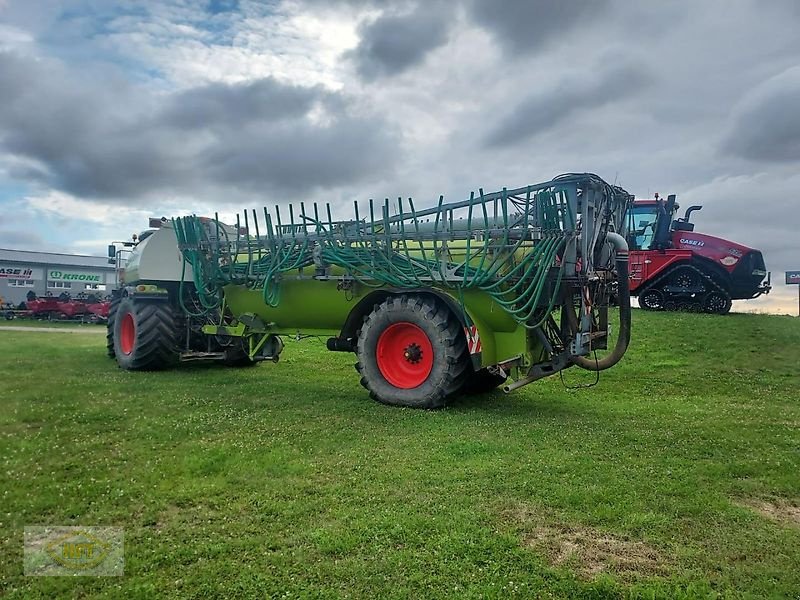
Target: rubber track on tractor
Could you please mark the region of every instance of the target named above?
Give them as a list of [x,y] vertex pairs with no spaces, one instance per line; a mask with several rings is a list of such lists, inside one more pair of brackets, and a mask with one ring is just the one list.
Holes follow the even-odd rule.
[[[460,324],[448,308],[430,299],[412,295],[403,295],[398,297],[392,296],[379,305],[366,317],[358,334],[357,354],[359,362],[354,366],[361,376],[360,382],[370,393],[370,397],[378,402],[391,405],[433,409],[444,407],[447,399],[462,388],[469,360],[465,338]],[[420,398],[410,401],[394,400],[396,390],[379,375],[371,377],[364,363],[371,358],[366,356],[363,340],[371,333],[370,329],[381,326],[376,321],[380,320],[381,315],[396,311],[413,311],[432,323],[439,332],[439,337],[444,343],[447,349],[445,356],[439,358],[447,363],[441,380]]]
[[[640,306],[646,310],[654,310],[677,311],[681,310],[680,304],[684,304],[690,309],[695,308],[702,312],[705,298],[714,291],[716,291],[723,295],[726,301],[727,309],[723,311],[715,311],[714,314],[726,314],[730,309],[731,298],[729,293],[711,277],[695,266],[691,264],[684,263],[669,269],[664,273],[659,276],[638,295],[640,299],[644,297],[646,293],[652,290],[658,291],[662,295],[663,305],[661,309],[653,309],[646,306],[640,301]],[[677,302],[676,306],[672,308],[668,308],[668,302],[676,302],[669,300],[670,294],[664,291],[659,286],[682,269],[692,270],[697,273],[703,283],[715,289],[706,292],[698,298],[694,299],[690,298],[683,300]]]

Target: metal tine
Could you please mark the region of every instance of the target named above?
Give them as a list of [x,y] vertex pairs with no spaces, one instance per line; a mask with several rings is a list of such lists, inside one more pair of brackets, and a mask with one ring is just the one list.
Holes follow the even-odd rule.
[[306,202],[300,202],[300,218],[304,220],[299,224],[303,229],[303,238],[308,237],[308,225],[307,227],[308,220],[308,216],[306,213]]
[[220,244],[219,239],[220,239],[219,230],[219,225],[218,214],[216,211],[214,214],[214,220],[216,239],[216,246],[214,249],[215,253],[219,254],[219,248]]
[[354,200],[354,212],[356,224],[356,235],[360,243],[362,235],[361,234],[360,219],[358,206],[358,202]]
[[295,222],[293,204],[289,203],[288,208],[289,206],[290,218],[290,232],[293,240],[295,239],[297,234],[297,230]]
[[240,246],[241,226],[239,213],[237,213],[236,218],[236,235],[235,260],[239,261],[238,258]]
[[244,216],[245,228],[247,236],[247,251],[248,255],[247,276],[249,278],[252,272],[252,258],[253,260],[252,245],[247,211],[246,208],[243,212]]
[[502,191],[501,201],[501,205],[503,220],[503,228],[504,232],[503,245],[508,247],[508,236],[509,232],[508,223],[508,204],[507,189],[505,186]]
[[277,243],[273,224],[271,216],[268,212],[266,207],[264,207],[264,214],[267,225],[269,246],[269,259],[270,270],[275,263],[277,254]]
[[270,243],[270,248],[274,243],[274,239],[273,226],[271,218],[268,212],[266,207],[263,207],[264,216],[265,218],[265,222],[267,229],[267,233],[268,239]]
[[388,226],[388,210],[389,202],[388,198],[385,198],[384,202],[381,206],[381,220],[384,240],[383,241],[383,253],[385,253],[385,259],[384,261],[389,271],[391,273],[393,265],[391,258],[392,251],[390,234]]
[[[405,219],[399,219],[398,222],[399,224],[398,231],[405,247]],[[402,197],[398,197],[398,214],[404,216],[403,204]],[[407,248],[406,251],[407,254]]]
[[308,219],[305,208],[305,203],[302,201],[300,202],[302,223],[301,224],[304,238],[308,236],[307,226],[306,226]]
[[[278,241],[280,245],[280,251],[282,251],[284,244],[283,227],[280,212],[280,206],[275,204],[275,211],[277,223],[277,235]],[[278,249],[276,246],[276,250],[273,262],[277,261],[278,257]]]
[[470,282],[470,286],[474,285],[478,278],[479,272],[481,272],[489,251],[490,237],[489,233],[490,229],[486,204],[483,188],[479,188],[480,202],[484,221],[483,240],[483,247],[480,252],[481,256],[481,261],[480,265],[474,274]]
[[[405,253],[405,257],[409,264],[413,278],[419,283],[419,280],[414,269],[411,257],[408,248],[405,232],[405,219],[400,219],[399,221],[400,237],[403,247]],[[404,216],[402,197],[398,197],[398,204],[399,214]]]
[[386,248],[387,254],[391,249],[391,235],[389,229],[389,199],[385,198],[384,204],[382,208],[383,222],[383,227],[384,235],[386,239]]
[[256,240],[258,252],[258,260],[260,263],[262,256],[262,247],[260,234],[258,220],[256,210],[252,209],[253,216],[253,220],[256,233]]
[[315,229],[315,233],[319,233],[321,230],[319,216],[318,206],[317,202],[313,202],[314,215],[316,228]]
[[330,242],[333,243],[334,235],[334,227],[332,219],[331,207],[329,202],[326,202],[326,209],[328,221],[328,229],[327,236]]
[[471,226],[472,222],[472,215],[475,195],[473,190],[470,194],[468,209],[467,222],[466,249],[463,263],[463,267],[462,287],[467,285],[467,275],[469,270],[469,266],[471,250],[472,228]]
[[531,191],[532,191],[529,185],[526,192],[525,212],[524,223],[525,233],[526,237],[528,234],[529,220],[531,200]]
[[[410,258],[405,237],[405,219],[399,219],[398,222],[399,225],[398,230],[404,248],[406,260]],[[402,197],[398,197],[398,215],[404,215]]]
[[434,241],[438,237],[440,220],[442,213],[443,195],[440,195],[438,200],[437,209],[435,214],[434,229],[433,228],[434,236]]
[[373,250],[377,244],[377,235],[375,229],[374,201],[371,197],[369,200],[370,217],[371,221],[370,229],[372,234],[372,238]]
[[482,208],[482,212],[484,220],[484,231],[485,229],[484,237],[488,238],[488,232],[490,228],[486,203],[484,199],[484,193],[483,188],[479,188],[480,199],[480,203]]
[[409,196],[408,200],[414,226],[415,230],[415,235],[417,243],[419,246],[422,257],[429,275],[432,277],[432,273],[428,261],[427,254],[419,234],[419,222],[417,217],[415,208],[413,203],[413,199]]
[[[216,227],[216,233],[218,248],[220,245],[220,236],[219,217],[218,212],[214,212],[214,216]],[[233,278],[233,261],[229,257],[228,262],[228,269],[229,277]],[[225,249],[229,254],[230,248]]]

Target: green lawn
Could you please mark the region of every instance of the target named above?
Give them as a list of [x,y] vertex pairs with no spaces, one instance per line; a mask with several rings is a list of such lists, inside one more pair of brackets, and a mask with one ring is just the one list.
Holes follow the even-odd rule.
[[[0,523],[2,593],[12,598],[67,596],[142,597],[426,597],[798,597],[800,585],[800,319],[740,314],[725,316],[634,313],[634,344],[621,365],[603,374],[596,388],[567,391],[557,376],[507,395],[498,393],[466,399],[439,413],[398,409],[372,403],[358,383],[351,355],[326,352],[321,341],[288,342],[282,362],[241,370],[201,366],[158,373],[123,373],[105,356],[103,335],[0,331],[0,452],[3,502]],[[121,578],[23,577],[21,568],[24,525],[116,525],[125,528],[126,575]],[[573,369],[563,375],[567,386],[594,380],[591,374]]]
[[88,330],[94,330],[100,328],[105,329],[105,325],[98,323],[84,323],[79,320],[54,320],[50,321],[45,319],[17,318],[10,320],[6,320],[0,312],[0,330],[5,327],[13,327],[58,328],[84,328]]

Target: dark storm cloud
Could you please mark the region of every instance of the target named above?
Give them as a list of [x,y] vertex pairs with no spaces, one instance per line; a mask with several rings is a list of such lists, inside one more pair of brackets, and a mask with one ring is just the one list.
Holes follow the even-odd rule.
[[576,112],[599,107],[621,100],[645,87],[650,80],[644,67],[630,64],[616,66],[578,78],[569,78],[547,91],[535,93],[523,101],[509,114],[501,118],[499,122],[486,137],[485,141],[488,146],[498,146],[515,143],[531,137],[558,125]]
[[362,114],[348,97],[316,87],[306,88],[284,84],[270,78],[232,85],[217,83],[163,96],[101,74],[89,79],[56,63],[35,60],[8,53],[0,53],[0,150],[21,159],[27,178],[81,197],[106,199],[144,197],[162,193],[191,194],[214,186],[252,190],[304,192],[357,181],[390,170],[397,155],[397,131],[375,115]]
[[305,128],[300,130],[295,126],[263,127],[242,138],[236,138],[236,132],[230,132],[202,158],[215,182],[252,188],[255,192],[261,180],[280,181],[283,189],[301,192],[312,179],[315,186],[325,187],[358,180],[368,173],[385,171],[388,137],[375,133],[385,126],[381,121],[341,118],[335,124],[322,128]]
[[267,78],[241,84],[214,83],[173,95],[162,115],[165,124],[190,130],[201,128],[211,125],[234,126],[239,127],[251,121],[271,122],[301,117],[309,111],[314,103],[323,93],[320,89],[283,84],[271,78]]
[[500,2],[493,0],[467,0],[466,6],[469,14],[476,23],[490,32],[498,43],[510,54],[527,53],[540,49],[558,37],[563,36],[575,40],[573,28],[591,28],[594,24],[593,20],[604,14],[609,3],[605,0],[504,0]]
[[364,80],[371,80],[381,77],[399,74],[422,62],[430,51],[444,44],[447,40],[448,26],[451,16],[438,2],[422,2],[413,11],[403,14],[385,13],[375,20],[359,27],[360,40],[358,46],[346,54],[355,64],[358,73]]
[[723,143],[725,149],[730,153],[742,158],[758,161],[800,162],[800,118],[797,111],[800,106],[800,67],[794,67],[766,81],[744,97],[734,110],[732,126]]

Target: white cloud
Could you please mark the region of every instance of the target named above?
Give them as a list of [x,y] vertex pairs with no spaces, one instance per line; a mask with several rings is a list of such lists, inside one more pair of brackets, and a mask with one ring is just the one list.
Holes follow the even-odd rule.
[[142,217],[146,212],[141,210],[82,200],[68,194],[52,190],[40,195],[27,196],[23,200],[35,214],[42,216],[73,220],[79,222],[87,222],[104,225],[116,225],[129,222],[136,217]]
[[178,14],[154,10],[149,21],[130,16],[115,19],[108,25],[109,33],[97,36],[97,43],[102,47],[141,63],[161,73],[172,86],[189,87],[210,82],[236,83],[269,76],[295,84],[307,85],[322,84],[332,89],[340,89],[345,81],[339,65],[339,55],[357,43],[356,24],[351,14],[326,12],[321,16],[302,11],[300,6],[289,4],[275,8],[265,14],[264,8],[252,7],[241,14],[230,14],[218,25],[223,33],[212,33],[200,26],[201,16],[192,11]]

